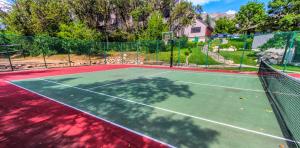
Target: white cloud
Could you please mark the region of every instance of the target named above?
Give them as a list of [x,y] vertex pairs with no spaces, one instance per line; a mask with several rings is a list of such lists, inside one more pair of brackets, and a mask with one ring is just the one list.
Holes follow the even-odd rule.
[[234,14],[238,13],[234,10],[228,10],[228,11],[224,13],[228,14]]
[[221,1],[219,0],[190,0],[193,4],[197,4],[204,5],[211,2],[216,1]]
[[9,1],[4,0],[0,0],[0,9],[4,11],[8,11],[11,7],[11,3],[7,2]]

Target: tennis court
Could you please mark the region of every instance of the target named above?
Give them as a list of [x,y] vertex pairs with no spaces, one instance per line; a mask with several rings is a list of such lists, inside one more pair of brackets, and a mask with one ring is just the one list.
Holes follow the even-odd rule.
[[273,111],[265,91],[258,76],[254,75],[240,74],[232,74],[205,72],[198,72],[178,70],[146,68],[131,67],[102,71],[33,78],[22,80],[11,81],[12,84],[48,98],[64,105],[83,112],[140,135],[165,144],[171,147],[202,147],[206,148],[223,147],[268,147],[272,148],[282,146],[286,147],[293,146],[294,142],[285,136],[278,121]]

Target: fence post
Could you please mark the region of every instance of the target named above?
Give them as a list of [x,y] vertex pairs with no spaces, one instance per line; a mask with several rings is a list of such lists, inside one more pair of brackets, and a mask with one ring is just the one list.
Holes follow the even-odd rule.
[[11,59],[10,54],[7,48],[6,50],[9,61],[10,65],[12,71],[14,71],[14,68],[13,68]]
[[173,39],[169,40],[171,41],[171,50],[170,63],[170,67],[173,67],[173,59],[174,45],[174,40]]
[[68,49],[68,60],[70,68],[71,66],[71,59],[70,55],[71,51],[72,50]]
[[104,62],[106,65],[107,63],[107,54],[109,43],[107,40],[106,45],[104,49],[104,59],[105,57]]
[[208,38],[208,42],[206,54],[206,67],[208,70],[208,60],[209,52],[210,44],[211,40],[209,39]]
[[248,36],[246,34],[245,38],[244,43],[243,51],[240,61],[239,71],[241,71],[244,57],[245,51],[247,47],[247,40]]
[[159,40],[156,40],[156,45],[157,43],[156,50],[156,65],[158,61],[158,56],[159,48],[158,50],[159,46],[158,48],[159,44]]
[[23,45],[21,43],[20,47],[22,51],[23,58],[25,59],[26,58],[25,55],[25,49],[23,49]]
[[45,69],[46,67],[47,69],[47,65],[45,57],[45,52],[43,48],[42,50],[42,54],[44,62]]
[[287,53],[284,58],[285,59],[284,62],[284,67],[283,72],[287,71],[286,70],[287,65],[288,61],[287,62],[288,59],[286,58],[289,58],[290,52],[294,45],[294,41],[296,37],[296,32],[294,32],[296,31],[292,32],[292,37],[291,37],[289,46],[287,50]]
[[[145,50],[145,59],[144,57],[145,60],[143,61],[148,61],[149,60],[148,53],[148,49],[147,42],[142,43],[144,44]],[[146,45],[146,46],[145,47],[145,45]],[[142,49],[143,51],[143,48]]]
[[92,44],[91,47],[90,49],[89,47],[88,54],[90,64],[88,65],[92,65],[91,56],[91,50],[94,46],[94,44]]
[[135,41],[136,49],[137,55],[136,59],[137,57],[137,64],[139,64],[139,42],[136,43]]
[[180,54],[181,50],[181,41],[179,39],[178,44],[178,57],[177,66],[180,66],[181,60],[180,62],[181,58],[181,52]]
[[241,71],[244,57],[245,53],[245,50],[247,49],[243,48],[243,51],[240,61],[239,71]]
[[121,50],[121,63],[124,64],[124,59],[123,46],[123,42],[120,42],[121,46],[120,44]]

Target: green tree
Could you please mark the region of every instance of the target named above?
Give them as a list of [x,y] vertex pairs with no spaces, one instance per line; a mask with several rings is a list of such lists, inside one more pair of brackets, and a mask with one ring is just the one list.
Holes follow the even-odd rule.
[[137,38],[139,37],[141,33],[146,27],[148,18],[151,13],[153,8],[152,9],[150,3],[148,3],[145,1],[136,0],[136,4],[133,4],[134,8],[130,13],[131,17],[132,15],[133,25],[133,30],[136,37]]
[[206,17],[205,22],[208,26],[212,26],[212,23],[213,21],[209,14],[207,14]]
[[60,30],[61,31],[57,33],[57,36],[64,39],[74,39],[91,40],[96,40],[101,38],[101,34],[92,29],[89,28],[84,24],[80,22],[74,22],[70,24],[61,24],[59,28]]
[[12,5],[12,9],[4,15],[0,15],[3,19],[9,30],[13,31],[18,32],[24,35],[32,35],[44,33],[50,35],[54,35],[58,32],[60,23],[66,23],[70,21],[70,16],[67,8],[65,3],[61,0],[50,0],[52,1],[45,0],[41,0],[37,1],[33,0],[18,0]]
[[161,39],[161,36],[162,32],[166,32],[168,29],[168,25],[163,22],[163,18],[162,14],[158,11],[156,11],[152,13],[148,20],[148,23],[147,28],[143,33],[141,38],[147,40],[157,40]]
[[170,18],[169,17],[168,22],[170,29],[170,31],[175,32],[179,31],[183,28],[193,23],[195,23],[194,22],[196,18],[196,13],[194,8],[191,2],[189,2],[184,0],[179,3],[177,3],[171,11]]
[[2,11],[1,17],[3,21],[3,23],[7,25],[7,30],[9,30],[13,32],[20,33],[24,35],[34,35],[34,27],[31,20],[32,20],[31,15],[32,10],[31,9],[32,0],[18,0],[20,1],[16,1],[14,5],[12,5],[12,7],[11,11],[7,12],[4,12]]
[[300,28],[300,4],[299,0],[271,0],[268,5],[269,21],[268,28],[272,28],[274,30],[286,31],[299,30]]
[[214,32],[217,33],[227,33],[231,34],[236,33],[235,21],[231,19],[229,19],[225,17],[221,18],[216,21],[216,25],[214,29]]
[[247,34],[256,32],[257,31],[261,31],[262,27],[264,24],[267,17],[267,15],[264,8],[264,3],[262,3],[255,1],[250,1],[245,5],[241,6],[239,11],[236,16],[237,23],[241,32],[246,32]]

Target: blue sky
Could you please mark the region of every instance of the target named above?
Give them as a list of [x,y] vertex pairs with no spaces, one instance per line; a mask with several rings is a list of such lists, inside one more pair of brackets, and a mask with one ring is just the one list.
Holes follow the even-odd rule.
[[[195,4],[199,4],[203,6],[205,12],[209,13],[222,12],[233,12],[238,11],[241,5],[245,5],[249,0],[189,0]],[[266,6],[267,4],[270,0],[257,0],[260,2],[264,2]]]

